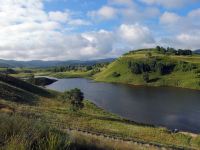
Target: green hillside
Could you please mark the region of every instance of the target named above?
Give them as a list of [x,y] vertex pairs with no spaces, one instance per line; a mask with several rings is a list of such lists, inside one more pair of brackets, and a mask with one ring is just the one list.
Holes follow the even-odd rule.
[[[166,53],[164,54],[156,49],[146,49],[134,51],[128,52],[130,53],[125,54],[112,63],[106,68],[102,71],[94,76],[95,80],[99,81],[110,82],[115,82],[135,85],[158,86],[170,86],[195,89],[200,89],[200,55],[195,54],[191,55],[176,55],[173,53]],[[148,80],[143,79],[146,75]]]
[[24,81],[13,77],[8,75],[2,74],[0,74],[0,82],[4,82],[2,83],[7,84],[10,86],[21,89],[21,90],[25,90],[27,92],[40,96],[50,97],[52,96],[51,93],[44,89],[37,86],[35,86]]

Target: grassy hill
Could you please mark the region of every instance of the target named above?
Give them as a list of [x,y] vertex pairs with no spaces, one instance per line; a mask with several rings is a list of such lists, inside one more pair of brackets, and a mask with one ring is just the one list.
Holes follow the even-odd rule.
[[[196,89],[200,90],[200,55],[195,54],[186,56],[171,54],[163,54],[159,52],[155,49],[141,49],[143,50],[132,51],[122,56],[112,63],[106,68],[102,71],[94,76],[95,80],[99,81],[110,82],[115,82],[129,84],[137,85],[156,86],[169,86],[180,87],[185,88]],[[135,73],[134,66],[136,64],[138,64],[141,70],[139,70],[140,72]],[[148,74],[149,78],[147,82],[144,79],[144,74]],[[160,70],[163,71],[164,69],[167,70],[163,73],[161,73]]]
[[8,84],[8,86],[13,86],[11,87],[16,88],[30,93],[40,96],[50,97],[52,96],[51,93],[44,89],[37,86],[35,86],[22,80],[18,79],[8,75],[2,74],[0,74],[0,82],[4,83],[5,84],[3,85]]

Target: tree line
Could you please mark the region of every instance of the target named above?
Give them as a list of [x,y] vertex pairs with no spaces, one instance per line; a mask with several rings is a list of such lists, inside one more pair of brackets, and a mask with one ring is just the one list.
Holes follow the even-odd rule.
[[91,70],[95,72],[98,72],[99,69],[104,67],[108,65],[110,63],[98,63],[100,64],[88,65],[70,65],[60,66],[49,68],[48,67],[47,71],[55,72],[59,72],[74,71],[91,71]]
[[186,49],[187,50],[179,49],[172,48],[170,47],[166,48],[159,46],[157,46],[156,49],[159,53],[165,54],[169,54],[182,55],[186,56],[187,55],[192,55],[192,50]]
[[128,62],[128,66],[131,70],[132,73],[136,74],[140,74],[148,72],[159,72],[161,76],[162,75],[163,75],[171,73],[173,71],[181,71],[185,72],[190,71],[197,68],[197,65],[190,63],[181,61],[175,62],[173,62],[169,60],[167,61],[168,60],[163,61],[165,60],[153,59],[149,59],[151,60],[138,60],[130,61]]

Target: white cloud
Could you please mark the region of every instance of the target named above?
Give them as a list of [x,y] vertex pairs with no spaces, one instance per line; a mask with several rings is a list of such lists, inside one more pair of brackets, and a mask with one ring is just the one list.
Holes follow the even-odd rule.
[[140,1],[145,3],[149,5],[158,5],[169,8],[178,8],[186,6],[192,4],[196,2],[198,2],[198,0],[140,0]]
[[124,23],[129,23],[141,22],[147,19],[151,18],[155,18],[159,16],[160,15],[160,11],[158,8],[154,7],[146,7],[145,9],[138,5],[138,4],[131,0],[108,0],[108,3],[97,10],[89,11],[88,14],[94,21],[98,20],[99,21],[106,21],[116,19],[120,20]]
[[104,6],[102,7],[98,10],[96,11],[92,11],[88,12],[88,15],[95,19],[105,20],[109,20],[115,18],[117,14],[117,10],[115,8],[108,6]]
[[199,41],[200,39],[200,19],[199,21],[200,13],[200,9],[195,9],[197,10],[193,10],[184,16],[181,16],[175,13],[171,12],[166,12],[161,16],[160,21],[160,22],[162,26],[165,31],[165,35],[167,34],[170,36],[166,37],[162,37],[161,44],[163,44],[166,46],[173,46],[177,48],[182,48],[199,49],[200,47]]
[[0,2],[0,51],[0,57],[6,59],[18,59],[22,60],[39,59],[47,60],[52,59],[65,59],[76,58],[81,57],[80,53],[80,49],[88,46],[89,44],[87,40],[80,35],[65,33],[67,29],[63,24],[69,25],[69,28],[80,25],[89,25],[89,22],[86,21],[79,18],[75,19],[71,16],[69,11],[56,11],[54,12],[52,11],[48,13],[44,11],[43,4],[43,0],[5,0]]
[[134,4],[132,0],[108,0],[109,5],[110,4],[119,5],[129,5],[129,6]]
[[79,19],[75,19],[71,20],[67,23],[70,25],[78,26],[85,25],[91,25],[91,22],[85,20]]
[[167,12],[166,12],[161,16],[160,21],[162,24],[174,24],[180,21],[181,19],[181,17],[175,13]]
[[129,45],[136,48],[140,48],[146,45],[151,44],[155,42],[153,37],[149,29],[147,28],[149,27],[142,26],[138,24],[131,25],[123,24],[122,24],[118,30],[119,37],[120,37],[122,41],[123,41]]
[[200,8],[193,10],[187,15],[192,18],[200,17]]
[[50,20],[54,21],[65,22],[69,20],[70,20],[70,14],[66,12],[54,11],[56,12],[49,12],[49,16]]
[[[53,60],[82,59],[89,59],[109,57],[118,56],[125,52],[124,50],[134,49],[154,46],[156,44],[166,44],[167,46],[171,46],[187,48],[195,48],[200,47],[199,43],[200,31],[200,23],[199,19],[200,15],[200,10],[198,9],[192,11],[185,16],[180,16],[173,12],[166,12],[160,17],[160,22],[165,32],[162,34],[166,35],[166,31],[168,31],[170,36],[167,39],[166,36],[161,36],[156,39],[165,39],[155,43],[154,34],[156,33],[150,30],[152,29],[141,22],[160,16],[160,12],[158,8],[149,6],[144,10],[139,9],[133,0],[110,0],[105,6],[88,13],[95,19],[106,21],[114,19],[120,19],[121,25],[118,26],[109,31],[104,29],[84,32],[75,32],[70,29],[77,29],[77,26],[91,25],[90,21],[81,19],[84,16],[74,15],[70,10],[60,11],[55,11],[45,12],[43,4],[43,0],[5,0],[0,2],[0,58],[7,59],[13,59],[28,60],[32,59]],[[177,32],[173,32],[169,29],[173,29]]]
[[195,50],[200,48],[200,29],[199,31],[191,32],[185,32],[172,36],[160,39],[162,40],[158,42],[160,43],[159,44],[166,47],[174,47],[178,49],[180,48],[183,49],[188,49]]

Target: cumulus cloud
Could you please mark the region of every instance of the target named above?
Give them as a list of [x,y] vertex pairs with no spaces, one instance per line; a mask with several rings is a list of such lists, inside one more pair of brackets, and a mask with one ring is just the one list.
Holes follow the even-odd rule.
[[81,25],[89,25],[89,22],[81,19],[75,19],[71,16],[69,11],[52,11],[48,13],[44,11],[43,0],[5,0],[0,2],[0,51],[0,57],[6,59],[18,59],[22,60],[39,59],[47,60],[52,59],[67,59],[80,57],[79,50],[89,45],[87,40],[80,35],[72,34],[66,34],[64,24],[76,26]]
[[115,8],[108,6],[104,6],[102,7],[98,10],[96,11],[92,11],[88,12],[88,15],[95,19],[104,20],[109,20],[115,18],[117,14],[117,10]]
[[199,40],[200,42],[200,31],[195,31],[197,32],[185,32],[178,34],[174,36],[163,38],[159,42],[160,45],[167,47],[171,46],[172,47],[184,49],[189,49],[194,50],[199,49],[200,45]]
[[[147,47],[152,47],[158,44],[169,46],[174,46],[180,48],[190,48],[194,49],[200,47],[199,43],[200,31],[200,23],[199,19],[200,15],[200,9],[193,10],[183,17],[173,12],[167,11],[160,15],[160,11],[157,7],[147,6],[143,11],[133,0],[110,0],[104,5],[97,10],[87,12],[94,20],[98,19],[101,21],[108,21],[114,19],[119,19],[119,25],[117,25],[112,30],[96,29],[97,26],[92,26],[91,20],[85,20],[67,9],[63,11],[45,11],[44,4],[44,0],[5,0],[0,2],[0,58],[7,59],[30,60],[34,59],[51,60],[84,59],[89,59],[111,57],[118,56],[128,50]],[[162,35],[155,38],[155,29],[153,31],[150,25],[143,23],[147,20],[148,21],[159,16],[160,16],[160,26],[164,29],[164,34],[169,34],[168,38]],[[80,26],[87,26],[90,25],[89,30],[83,31],[78,28]],[[158,24],[155,28],[157,29]]]
[[70,20],[70,14],[66,12],[56,11],[52,11],[54,12],[49,12],[49,19],[53,21],[66,22],[69,20]]
[[164,12],[164,13],[160,18],[160,22],[161,24],[166,26],[170,28],[170,30],[175,30],[180,32],[189,31],[189,32],[195,30],[200,30],[200,19],[199,21],[200,13],[200,9],[196,9],[194,10],[193,10],[186,15],[185,16],[181,16],[175,13],[171,12]]
[[119,5],[129,5],[129,6],[134,4],[132,0],[108,0],[109,5],[110,4]]
[[166,12],[161,16],[160,21],[162,24],[174,24],[180,21],[181,19],[181,17],[175,13],[170,12]]
[[178,8],[186,6],[192,4],[196,2],[198,2],[198,0],[140,0],[140,1],[149,5],[158,5],[169,8]]
[[184,16],[181,16],[173,12],[164,12],[164,13],[160,18],[160,22],[164,29],[165,30],[169,32],[167,33],[171,36],[161,38],[161,44],[165,45],[166,46],[173,46],[177,48],[184,48],[195,49],[199,49],[200,45],[198,41],[200,40],[199,35],[200,37],[200,19],[199,21],[200,13],[200,9],[196,9],[189,12],[189,13]]
[[[121,48],[127,47],[128,48],[134,48],[143,47],[147,43],[153,42],[151,34],[148,28],[137,24],[132,25],[124,24],[117,28],[111,31],[103,30],[86,32],[84,33],[72,33],[63,31],[65,28],[62,23],[74,24],[72,25],[88,23],[77,19],[71,19],[70,15],[66,11],[62,12],[58,11],[46,13],[43,9],[42,3],[39,1],[37,2],[41,4],[36,7],[37,11],[35,12],[40,12],[42,14],[42,18],[40,20],[32,18],[33,13],[29,17],[27,13],[23,14],[19,13],[18,15],[13,18],[7,17],[8,19],[0,23],[1,28],[0,29],[0,57],[6,59],[31,60],[31,59],[54,60],[81,59],[90,59],[107,57],[111,57],[122,54]],[[28,11],[25,9],[30,9],[28,5],[25,7],[21,5],[17,5],[17,11],[19,8],[23,12]],[[7,13],[7,11],[12,11],[5,7],[0,4],[0,10],[4,9],[3,13]],[[10,1],[10,6],[15,5],[15,1],[8,0]],[[23,17],[23,19],[18,20],[18,19]],[[24,14],[26,17],[24,18]]]
[[155,42],[153,37],[150,31],[147,27],[143,26],[141,26],[138,24],[131,25],[123,24],[122,24],[118,30],[119,38],[120,36],[121,40],[135,47],[142,47],[146,45],[151,44]]
[[131,0],[108,0],[108,3],[97,10],[89,11],[88,14],[92,19],[96,21],[97,19],[100,21],[106,21],[115,19],[122,20],[123,20],[123,23],[130,23],[142,22],[146,19],[159,17],[158,16],[160,15],[160,11],[158,8],[154,7],[148,7],[144,9],[140,8],[141,6],[138,5],[138,4]]

